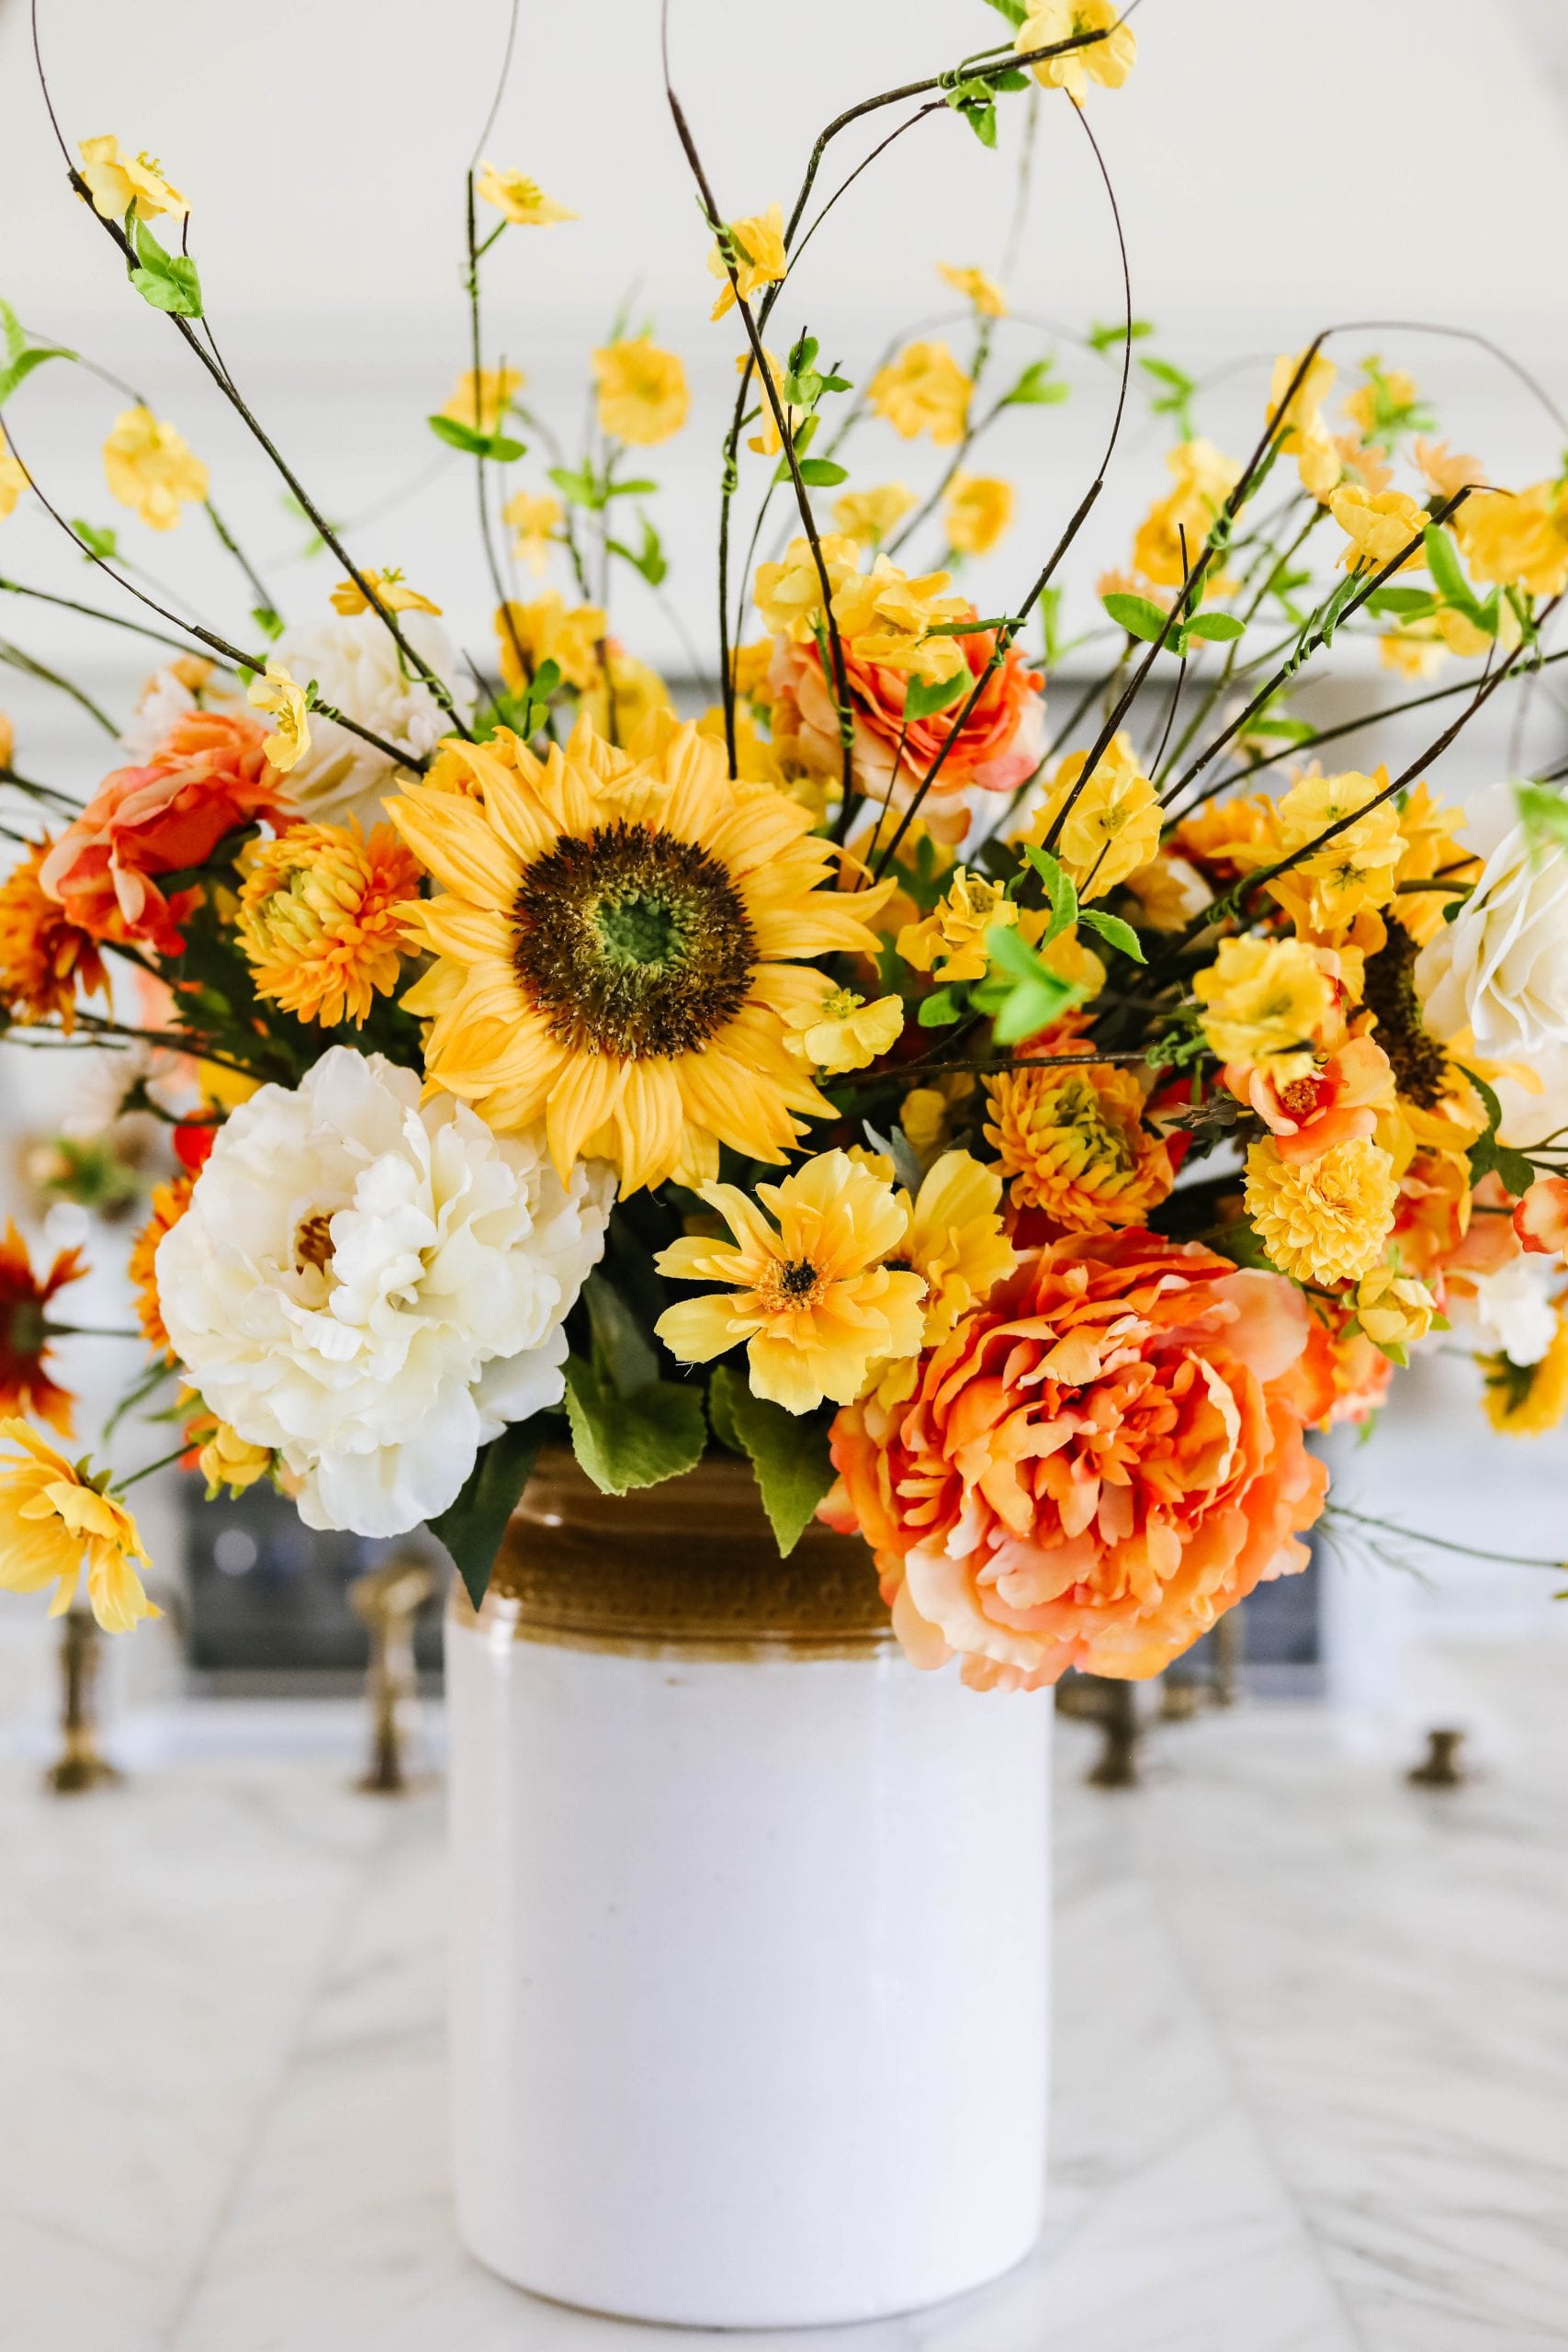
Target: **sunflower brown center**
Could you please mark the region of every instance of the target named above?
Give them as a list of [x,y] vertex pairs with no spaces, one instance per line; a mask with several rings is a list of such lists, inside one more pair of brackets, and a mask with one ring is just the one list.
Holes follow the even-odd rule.
[[619,820],[587,836],[563,838],[549,854],[529,865],[513,906],[513,966],[525,988],[557,1039],[577,1052],[602,1052],[625,1059],[673,1056],[698,1049],[741,1010],[757,961],[756,942],[741,899],[722,864],[699,846],[647,826]]

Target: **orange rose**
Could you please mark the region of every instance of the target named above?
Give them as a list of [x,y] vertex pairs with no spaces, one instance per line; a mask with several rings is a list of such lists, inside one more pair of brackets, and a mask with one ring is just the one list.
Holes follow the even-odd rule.
[[821,1516],[871,1543],[898,1635],[916,1665],[937,1667],[957,1653],[972,1687],[1032,1688],[1055,1681],[1069,1665],[1122,1679],[1154,1676],[1262,1580],[1302,1568],[1308,1553],[1295,1538],[1321,1511],[1327,1473],[1305,1453],[1302,1430],[1333,1404],[1323,1366],[1308,1358],[1309,1312],[1300,1292],[1280,1276],[1238,1269],[1204,1249],[1135,1230],[1065,1238],[1024,1258],[1016,1274],[923,1359],[913,1399],[886,1412],[866,1400],[836,1416],[831,1450],[840,1476]]
[[39,872],[42,888],[80,926],[96,938],[145,943],[160,955],[178,955],[184,944],[177,926],[190,901],[166,899],[153,878],[204,864],[227,832],[285,813],[275,774],[262,753],[265,728],[247,715],[195,709],[177,719],[148,765],[117,770],[57,842]]

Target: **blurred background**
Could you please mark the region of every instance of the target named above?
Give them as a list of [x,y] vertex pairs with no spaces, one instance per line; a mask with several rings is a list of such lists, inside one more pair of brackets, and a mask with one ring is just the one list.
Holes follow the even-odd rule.
[[[1271,360],[1330,322],[1345,373],[1371,352],[1415,375],[1446,436],[1511,484],[1555,471],[1564,436],[1545,403],[1478,344],[1399,323],[1479,330],[1568,404],[1568,321],[1547,243],[1568,201],[1568,16],[1551,0],[1398,4],[1141,0],[1137,72],[1089,107],[1127,234],[1134,311],[1155,329],[1138,351],[1195,380],[1198,429],[1235,453],[1256,438]],[[400,567],[485,660],[492,610],[475,541],[471,468],[427,431],[467,361],[461,181],[501,67],[505,0],[273,0],[263,26],[194,0],[43,0],[41,29],[54,105],[70,142],[107,130],[157,155],[188,197],[209,316],[244,397],[366,563]],[[706,236],[659,90],[655,0],[525,0],[509,80],[485,153],[536,176],[579,220],[505,239],[486,267],[488,357],[525,371],[525,399],[571,452],[581,435],[588,355],[619,313],[682,354],[694,390],[686,431],[648,456],[671,576],[660,592],[620,568],[611,628],[701,706],[716,662],[711,585],[719,447],[740,338],[734,319],[711,323]],[[1053,349],[1069,400],[1010,412],[988,440],[987,464],[1018,485],[1013,530],[963,579],[983,611],[1005,611],[1093,475],[1115,395],[1115,363],[1084,340],[1121,311],[1116,234],[1092,149],[1065,102],[1043,106],[1030,171],[1020,170],[1027,101],[1004,104],[995,153],[947,113],[919,122],[841,198],[784,311],[863,385],[888,344],[919,326],[964,345],[965,316],[934,266],[979,264],[1008,285],[999,372]],[[38,86],[24,0],[0,0],[0,293],[33,335],[62,340],[141,391],[211,467],[215,497],[290,618],[320,617],[336,572],[235,417],[168,327],[119,283],[108,242],[68,190]],[[761,0],[673,0],[671,63],[722,209],[738,216],[791,196],[814,134],[857,96],[931,73],[1006,32],[981,0],[905,0],[900,8],[796,0],[786,40]],[[173,1474],[149,1499],[170,1620],[113,1650],[115,1712],[164,1706],[181,1690],[338,1688],[365,1655],[343,1590],[379,1553],[310,1538],[264,1498],[209,1514]],[[1557,1641],[1568,1629],[1550,1576],[1428,1555],[1406,1568],[1324,1553],[1312,1583],[1258,1605],[1247,1631],[1254,1681],[1430,1713],[1400,1676],[1431,1637]],[[1345,1498],[1468,1541],[1562,1550],[1568,1435],[1507,1442],[1484,1429],[1461,1334],[1429,1343],[1365,1453],[1336,1441]],[[10,1051],[0,1056],[0,1204],[45,1243],[84,1243],[98,1268],[77,1319],[121,1322],[120,1265],[164,1148],[154,1130],[120,1132],[107,1194],[87,1201],[71,1152],[100,1148],[115,1079],[85,1056]],[[97,451],[123,397],[84,370],[53,366],[34,375],[7,410],[17,450],[62,514],[108,527],[159,601],[246,636],[245,590],[196,508],[174,534],[152,535],[107,499]],[[155,649],[0,586],[0,704],[16,724],[18,768],[85,793],[118,757],[82,695],[117,723],[130,712]],[[1093,581],[1122,562],[1175,435],[1158,379],[1140,368],[1111,482],[1076,560],[1065,635],[1094,627]],[[1472,729],[1439,772],[1449,798],[1568,751],[1565,704],[1548,676]],[[28,499],[0,529],[0,580],[135,612]],[[0,1611],[0,1723],[29,1740],[54,1703],[51,1641],[28,1603]],[[68,1344],[63,1374],[84,1396],[84,1435],[136,1375],[136,1346]],[[855,479],[934,481],[942,458],[874,421],[863,429]],[[1304,707],[1326,720],[1409,694],[1367,650]],[[819,187],[827,195],[902,115],[896,108],[836,144]],[[1347,765],[1416,751],[1420,717],[1347,742]],[[1090,643],[1051,681],[1058,713],[1091,672]],[[517,480],[542,490],[548,456],[536,447]],[[419,1656],[434,1674],[439,1647],[427,1624]],[[121,1450],[164,1436],[121,1425]]]

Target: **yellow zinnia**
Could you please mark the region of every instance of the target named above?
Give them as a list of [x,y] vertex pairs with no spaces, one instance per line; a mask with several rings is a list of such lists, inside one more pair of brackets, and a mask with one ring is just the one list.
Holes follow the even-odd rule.
[[903,482],[890,482],[864,490],[847,492],[836,502],[831,513],[838,531],[863,547],[877,548],[918,503],[914,492]]
[[701,1187],[703,1200],[724,1218],[733,1240],[684,1237],[660,1252],[655,1263],[667,1277],[722,1283],[723,1293],[679,1302],[659,1317],[656,1332],[681,1362],[708,1362],[746,1341],[752,1392],[799,1415],[829,1398],[840,1405],[854,1401],[874,1361],[916,1353],[921,1345],[926,1283],[919,1273],[885,1264],[905,1243],[909,1218],[889,1184],[837,1149],[814,1159],[778,1185],[758,1183],[755,1201],[736,1186],[710,1182]]
[[1090,79],[1110,89],[1123,85],[1137,61],[1137,43],[1132,29],[1121,22],[1122,10],[1113,0],[1029,0],[1028,12],[1015,35],[1015,51],[1023,54],[1056,45],[1086,33],[1103,36],[1080,49],[1037,61],[1030,69],[1042,86],[1065,88],[1075,104],[1082,106]]
[[88,1600],[98,1624],[109,1632],[129,1631],[139,1620],[163,1613],[148,1600],[133,1562],[151,1565],[133,1516],[126,1507],[17,1419],[0,1419],[0,1441],[17,1450],[16,1457],[0,1460],[0,1587],[17,1592],[38,1591],[52,1582],[58,1586],[48,1613],[60,1616],[73,1605],[83,1565],[86,1566]]
[[[788,261],[784,247],[782,205],[775,203],[761,214],[740,219],[728,224],[728,235],[733,250],[737,283],[741,298],[748,300],[760,287],[783,280],[787,273]],[[708,254],[708,272],[722,282],[710,316],[716,321],[735,306],[736,293],[723,253],[716,241]]]
[[107,488],[118,503],[135,511],[149,526],[161,532],[174,528],[179,521],[182,503],[205,502],[209,487],[208,469],[174,426],[156,418],[149,408],[140,404],[119,414],[103,448],[103,458]]
[[124,153],[117,138],[106,135],[80,141],[81,176],[100,216],[119,223],[132,208],[141,220],[149,220],[167,213],[182,219],[190,209],[185,198],[167,181],[157,160],[143,153],[132,158]]
[[515,169],[501,169],[487,162],[482,163],[474,186],[479,198],[502,212],[506,221],[513,225],[542,226],[571,220],[579,217],[547,197],[538,184]]
[[903,438],[913,439],[928,430],[937,447],[957,444],[964,435],[974,382],[958,365],[945,342],[917,340],[874,376],[867,390],[867,402],[874,413],[887,421]]
[[448,756],[469,774],[468,793],[417,786],[389,806],[393,821],[445,893],[411,910],[409,931],[438,959],[403,1001],[432,1023],[425,1044],[426,1074],[504,1132],[545,1118],[550,1152],[563,1177],[581,1154],[614,1159],[628,1191],[661,1182],[677,1170],[715,1169],[716,1143],[776,1162],[829,1105],[784,1045],[787,1012],[820,997],[821,977],[795,959],[877,950],[871,922],[886,904],[890,885],[847,895],[829,887],[837,852],[812,833],[810,812],[771,786],[730,780],[722,745],[659,714],[639,730],[636,760],[605,744],[585,719],[543,763],[505,729],[485,745],[452,743]]
[[1337,1142],[1309,1161],[1282,1161],[1272,1140],[1254,1143],[1247,1151],[1245,1209],[1274,1267],[1299,1282],[1329,1284],[1359,1281],[1381,1260],[1397,1207],[1398,1187],[1390,1153],[1367,1137]]
[[259,995],[305,1021],[338,1027],[346,1018],[362,1026],[377,996],[391,994],[401,973],[402,911],[418,895],[421,870],[412,855],[386,826],[376,826],[367,842],[353,820],[348,825],[299,824],[249,852],[240,901],[237,931]]
[[685,424],[691,401],[684,368],[678,355],[657,347],[647,336],[618,340],[591,354],[598,392],[598,421],[605,436],[637,447],[653,447],[667,441]]
[[246,694],[252,707],[274,718],[276,729],[265,737],[262,747],[266,761],[280,774],[291,770],[310,747],[307,696],[284,665],[268,661],[264,676],[253,680]]
[[1015,498],[1011,485],[1003,479],[960,472],[953,479],[944,503],[943,511],[948,544],[957,553],[981,557],[997,546],[1011,524]]
[[502,368],[494,369],[468,370],[460,375],[440,414],[487,437],[499,432],[512,401],[524,388],[526,380],[522,370]]

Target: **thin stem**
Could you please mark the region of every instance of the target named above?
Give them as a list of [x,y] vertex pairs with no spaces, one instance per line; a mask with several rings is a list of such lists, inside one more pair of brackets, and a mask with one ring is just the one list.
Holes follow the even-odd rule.
[[111,613],[107,610],[10,580],[0,576],[0,593],[8,593],[69,611],[140,636],[147,640],[167,646],[183,654],[194,653],[197,650],[184,639],[173,637],[136,620]]
[[116,722],[83,689],[7,640],[0,640],[0,661],[66,695],[112,737],[118,737],[118,729]]
[[1420,1544],[1457,1555],[1516,1567],[1549,1569],[1561,1574],[1568,1567],[1568,1562],[1537,1556],[1510,1555],[1433,1535],[1423,1531],[1407,1528],[1377,1516],[1361,1513],[1335,1499],[1325,1517],[1348,1521],[1359,1526],[1375,1529]]
[[[497,611],[509,637],[521,682],[525,692],[530,673],[512,600],[508,594],[492,537],[486,484],[486,458],[477,450],[475,456],[479,530],[485,560],[497,603]],[[474,388],[474,428],[477,433],[480,425],[481,327],[479,254],[477,241],[475,174],[471,164],[466,177],[466,216],[468,265],[467,281],[469,306],[471,366]],[[514,5],[506,54],[509,61],[516,22],[516,8]]]
[[276,614],[277,608],[272,595],[220,515],[211,499],[203,502],[207,513],[219,539],[239,566],[261,610]]
[[120,1493],[158,1471],[183,1460],[194,1450],[187,1440],[171,1452],[116,1482],[110,1491]]

